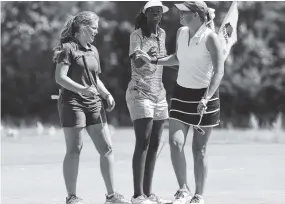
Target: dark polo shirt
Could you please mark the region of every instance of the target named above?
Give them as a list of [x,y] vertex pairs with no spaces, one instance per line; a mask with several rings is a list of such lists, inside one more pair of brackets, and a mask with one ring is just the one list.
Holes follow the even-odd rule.
[[[82,46],[78,41],[72,41],[63,44],[63,50],[58,60],[58,63],[62,62],[70,67],[68,71],[67,76],[77,83],[87,87],[90,86],[96,82],[96,78],[95,80],[93,76],[97,76],[101,71],[98,51],[95,46],[89,44],[87,49]],[[76,108],[77,107],[86,109],[92,111],[92,109],[97,107],[100,100],[99,96],[90,97],[77,93],[73,92],[62,87],[61,90],[61,103],[68,105],[72,105]],[[86,66],[89,71],[90,81],[83,60],[83,55],[85,58]]]

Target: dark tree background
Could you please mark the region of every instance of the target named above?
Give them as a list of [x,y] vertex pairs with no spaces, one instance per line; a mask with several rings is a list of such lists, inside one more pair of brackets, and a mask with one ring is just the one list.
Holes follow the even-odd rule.
[[[56,101],[50,99],[50,95],[57,93],[57,86],[53,77],[54,66],[52,62],[53,49],[59,41],[59,33],[68,15],[74,15],[79,12],[85,10],[95,11],[100,17],[100,26],[99,33],[94,43],[99,51],[103,73],[101,77],[108,88],[114,96],[117,105],[114,111],[108,114],[109,122],[117,126],[131,125],[130,119],[125,100],[125,93],[130,76],[130,65],[128,59],[129,37],[134,28],[135,18],[145,2],[100,2],[96,1],[86,2],[42,2],[1,2],[1,92],[1,113],[2,121],[9,124],[18,125],[22,124],[29,125],[38,121],[58,125],[58,119]],[[250,118],[253,114],[257,119],[260,127],[270,127],[280,114],[283,119],[283,126],[285,122],[285,8],[285,2],[239,2],[238,42],[233,48],[230,56],[225,64],[225,74],[220,89],[220,93],[222,106],[221,111],[221,127],[250,127]],[[167,34],[166,42],[168,54],[174,53],[176,32],[179,27],[179,15],[173,7],[174,2],[164,2],[171,10],[163,16],[161,27],[165,29]],[[217,31],[232,2],[224,2],[207,2],[207,4],[216,9],[216,16],[215,21]],[[168,101],[172,93],[177,74],[176,70],[165,67],[163,79],[168,95]]]

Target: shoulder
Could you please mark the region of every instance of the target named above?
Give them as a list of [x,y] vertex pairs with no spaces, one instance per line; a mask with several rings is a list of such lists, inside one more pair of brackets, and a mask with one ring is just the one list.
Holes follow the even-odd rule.
[[92,51],[96,52],[97,54],[98,52],[98,51],[97,47],[91,44],[90,44]]
[[209,44],[217,43],[218,39],[218,35],[214,32],[212,31],[207,34],[206,43]]
[[159,37],[163,39],[167,38],[166,37],[166,33],[164,29],[160,28],[159,29]]
[[213,39],[214,38],[218,38],[218,34],[210,28],[208,27],[207,26],[206,31],[207,39],[209,37]]
[[75,51],[74,53],[75,48],[74,46],[71,42],[67,42],[62,44],[57,48],[56,49],[54,55],[54,59],[53,57],[54,62],[59,63],[63,62],[64,63],[68,65],[70,65],[73,58]]
[[99,53],[97,47],[91,44],[91,48],[92,50],[95,54],[95,55],[99,56]]
[[188,31],[188,27],[186,26],[182,26],[184,27],[180,27],[177,32],[177,39],[180,34],[181,33],[187,31]]
[[140,28],[135,30],[129,35],[132,37],[138,36],[142,36],[142,32]]
[[78,47],[77,44],[71,41],[69,42],[63,43],[62,46],[63,51],[70,52],[75,51],[77,48]]
[[163,28],[159,28],[159,32],[160,30],[161,34],[166,35],[166,33],[164,29]]
[[179,32],[188,31],[188,27],[187,26],[183,26],[179,28],[177,32]]
[[218,37],[218,34],[212,31],[213,32],[209,32],[206,39],[206,46],[209,51],[212,50],[220,50],[221,46],[221,43]]

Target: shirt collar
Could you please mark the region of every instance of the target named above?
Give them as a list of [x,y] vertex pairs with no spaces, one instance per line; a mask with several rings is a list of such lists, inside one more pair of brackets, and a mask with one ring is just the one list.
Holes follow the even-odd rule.
[[[156,38],[159,37],[159,32],[160,32],[158,28],[157,31],[155,34],[153,33],[150,34],[150,37]],[[142,34],[142,29],[140,27],[141,32]]]
[[75,38],[74,38],[71,40],[77,44],[79,49],[86,50],[87,51],[92,50],[92,47],[90,43],[87,43],[87,46],[88,48],[83,47],[79,41]]
[[150,37],[156,37],[154,38],[158,37],[158,30],[156,34],[152,33],[151,33]]

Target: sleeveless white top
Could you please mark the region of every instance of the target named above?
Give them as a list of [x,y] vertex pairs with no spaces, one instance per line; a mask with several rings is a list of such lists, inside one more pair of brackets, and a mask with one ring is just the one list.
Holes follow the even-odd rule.
[[177,82],[182,87],[195,89],[206,88],[209,86],[213,70],[212,60],[209,52],[206,47],[206,43],[207,37],[213,31],[204,24],[203,24],[189,41],[189,27],[182,27],[177,41],[177,57],[179,61],[179,68]]

